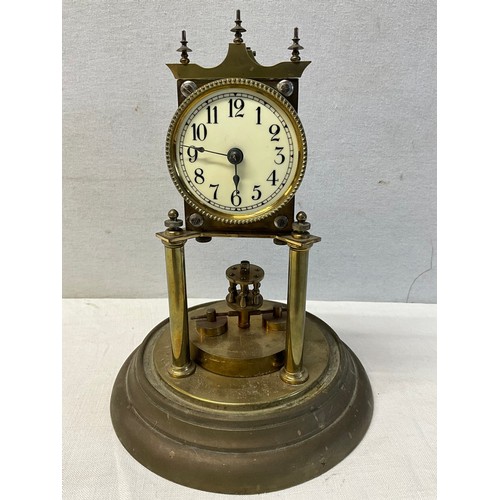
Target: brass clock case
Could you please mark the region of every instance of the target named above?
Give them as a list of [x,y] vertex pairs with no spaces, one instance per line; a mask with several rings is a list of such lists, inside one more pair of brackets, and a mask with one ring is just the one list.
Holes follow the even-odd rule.
[[[166,156],[168,169],[175,186],[183,197],[186,203],[202,216],[219,223],[230,224],[248,224],[266,219],[276,213],[291,201],[301,182],[306,168],[307,154],[307,144],[304,130],[300,120],[295,110],[288,100],[275,90],[262,82],[244,78],[226,78],[207,83],[199,88],[181,103],[172,120],[167,134],[166,145]],[[183,177],[177,156],[178,140],[179,129],[184,119],[213,94],[226,89],[230,91],[248,91],[257,93],[265,100],[271,103],[281,113],[287,117],[292,126],[292,133],[297,142],[297,151],[295,151],[297,165],[288,186],[259,210],[249,213],[238,211],[234,213],[226,213],[207,203],[201,202],[193,193],[193,189]],[[259,144],[255,144],[255,148],[259,148]]]

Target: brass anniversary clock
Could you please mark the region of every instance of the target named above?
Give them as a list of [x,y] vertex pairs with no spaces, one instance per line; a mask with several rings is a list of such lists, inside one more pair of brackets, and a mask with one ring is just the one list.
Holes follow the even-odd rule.
[[[179,106],[168,129],[166,145],[167,166],[172,180],[184,199],[184,222],[176,209],[169,210],[165,231],[156,234],[165,248],[170,317],[153,329],[126,361],[116,379],[111,398],[111,416],[116,433],[126,449],[147,468],[172,481],[206,491],[242,494],[268,492],[292,486],[321,475],[348,455],[362,439],[369,425],[374,407],[369,380],[359,360],[327,324],[305,311],[309,250],[320,238],[311,234],[305,212],[294,213],[294,197],[306,170],[307,148],[304,130],[297,113],[299,79],[309,62],[301,61],[298,29],[294,33],[291,60],[268,67],[258,64],[253,51],[242,42],[243,27],[237,10],[234,39],[222,64],[210,69],[191,63],[184,31],[182,35],[180,64],[168,64],[177,81]],[[188,308],[184,248],[190,239],[204,244],[215,238],[244,237],[257,244],[264,238],[272,238],[275,244],[288,247],[289,257],[287,304],[266,300],[260,292],[265,270],[248,260],[227,263],[226,285],[220,285],[226,299]]]

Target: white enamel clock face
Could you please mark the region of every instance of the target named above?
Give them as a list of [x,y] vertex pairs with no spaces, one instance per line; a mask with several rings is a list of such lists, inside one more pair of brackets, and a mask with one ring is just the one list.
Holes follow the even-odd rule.
[[231,223],[244,223],[262,219],[274,213],[292,197],[301,181],[305,169],[306,151],[305,137],[299,118],[290,104],[277,92],[262,83],[244,79],[225,79],[211,83],[199,89],[183,102],[172,121],[167,138],[167,160],[174,183],[188,203],[204,215],[216,220]]

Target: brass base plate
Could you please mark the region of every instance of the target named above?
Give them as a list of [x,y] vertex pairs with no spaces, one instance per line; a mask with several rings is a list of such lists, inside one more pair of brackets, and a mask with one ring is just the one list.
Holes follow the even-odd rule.
[[[307,313],[304,363],[311,375],[305,384],[294,386],[284,383],[277,372],[248,378],[222,376],[197,366],[194,374],[183,379],[171,378],[166,370],[169,360],[169,336],[168,319],[156,326],[143,342],[129,357],[118,374],[111,397],[111,416],[115,430],[124,447],[144,466],[169,480],[197,489],[221,493],[250,494],[274,491],[296,485],[322,474],[346,457],[360,442],[370,423],[373,410],[373,396],[367,376],[360,362],[329,326],[313,315]],[[202,314],[211,303],[190,309],[190,315]]]

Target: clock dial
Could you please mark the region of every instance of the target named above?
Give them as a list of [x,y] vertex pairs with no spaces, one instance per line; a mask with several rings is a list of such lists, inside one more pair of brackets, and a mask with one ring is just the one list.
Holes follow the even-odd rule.
[[293,107],[278,93],[266,85],[251,80],[229,79],[211,83],[201,88],[183,102],[172,122],[167,140],[167,158],[170,172],[179,191],[190,204],[211,218],[232,223],[244,223],[261,219],[274,213],[292,197],[301,181],[305,167],[306,142],[302,127]]

